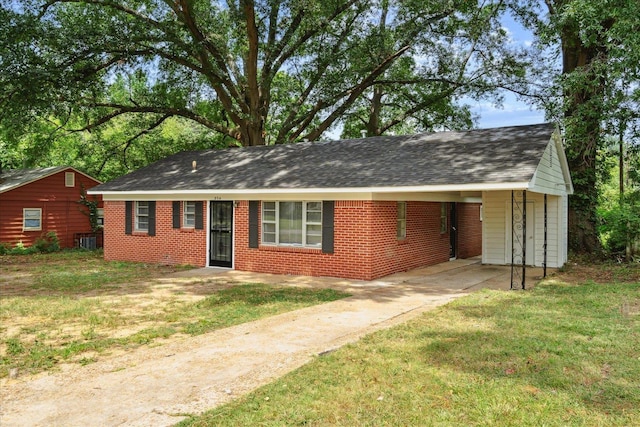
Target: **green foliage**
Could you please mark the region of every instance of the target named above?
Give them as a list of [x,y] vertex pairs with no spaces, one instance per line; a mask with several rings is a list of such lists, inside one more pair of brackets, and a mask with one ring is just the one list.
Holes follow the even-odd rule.
[[60,249],[59,239],[56,233],[52,231],[45,233],[36,240],[33,245],[34,251],[41,253],[50,253],[59,251]]
[[0,255],[21,255],[38,254],[51,253],[60,251],[59,239],[57,235],[54,231],[51,231],[44,233],[36,239],[32,246],[28,247],[21,241],[20,241],[12,248],[10,244],[6,243],[0,243]]
[[86,212],[82,211],[82,213],[88,216],[92,232],[95,232],[101,229],[101,226],[98,222],[98,210],[99,202],[98,198],[94,195],[92,199],[90,200],[87,195],[84,185],[81,189],[81,195],[80,199],[78,203],[86,207],[87,211]]
[[630,248],[632,258],[634,255],[633,247],[640,241],[640,198],[635,195],[632,197],[625,197],[620,204],[609,209],[604,208],[599,210],[601,221],[599,228],[606,249],[615,254],[621,254],[624,258],[627,248]]
[[[465,127],[473,123],[466,107],[455,104],[461,96],[492,97],[492,90],[523,71],[523,64],[508,48],[508,38],[499,21],[502,3],[478,4],[466,1],[330,0],[310,2],[258,0],[254,2],[197,0],[174,5],[170,2],[16,0],[0,9],[0,68],[7,71],[0,76],[0,148],[8,152],[7,162],[33,166],[47,162],[74,165],[104,180],[140,167],[178,150],[294,142],[306,138],[314,141],[343,121],[366,121],[371,134]],[[166,136],[174,119],[184,131]]]

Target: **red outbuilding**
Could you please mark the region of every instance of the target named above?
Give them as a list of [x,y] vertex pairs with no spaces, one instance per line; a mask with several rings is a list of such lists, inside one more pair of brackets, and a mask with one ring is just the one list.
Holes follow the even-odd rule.
[[[91,228],[87,206],[80,203],[83,190],[89,190],[101,182],[71,167],[60,166],[46,168],[9,170],[0,173],[0,243],[7,243],[13,246],[21,242],[26,246],[31,246],[40,237],[50,232],[55,232],[62,248],[69,248],[80,245],[87,247],[101,246]],[[98,200],[98,223],[102,224],[102,196],[89,196],[87,200]]]

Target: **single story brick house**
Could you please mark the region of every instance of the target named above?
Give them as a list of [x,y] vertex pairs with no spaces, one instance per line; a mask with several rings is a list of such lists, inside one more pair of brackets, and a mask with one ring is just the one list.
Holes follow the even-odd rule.
[[[83,188],[87,190],[99,184],[98,180],[76,169],[66,166],[56,166],[43,168],[3,170],[0,174],[0,242],[14,245],[21,241],[25,246],[30,246],[45,233],[55,232],[59,239],[62,248],[72,248],[78,244],[76,235],[92,233],[87,208],[79,204]],[[102,208],[99,203],[99,218],[102,213]],[[96,200],[101,203],[100,196]]]
[[[523,243],[527,264],[561,267],[567,258],[567,202],[572,186],[560,136],[554,125],[544,124],[478,130],[289,144],[179,153],[94,188],[90,193],[103,195],[105,210],[105,259],[227,267],[245,271],[339,277],[369,280],[397,272],[459,258],[482,256],[482,263],[512,264],[515,241]],[[527,207],[522,215],[512,209],[516,204]],[[514,226],[516,215],[525,221]]]

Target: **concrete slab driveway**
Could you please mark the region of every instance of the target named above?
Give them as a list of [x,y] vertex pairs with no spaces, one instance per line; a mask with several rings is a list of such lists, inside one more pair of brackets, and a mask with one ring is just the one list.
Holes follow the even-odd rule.
[[353,297],[284,314],[151,348],[144,348],[131,353],[72,370],[9,383],[2,388],[1,426],[167,426],[182,420],[186,414],[197,414],[244,394],[306,363],[316,355],[339,347],[373,331],[394,325],[481,287],[509,287],[509,269],[479,265],[477,261],[460,260],[391,276],[373,282],[351,281],[335,279],[264,275],[233,271],[198,270],[181,273],[190,275],[217,274],[227,279],[294,284],[298,286],[340,287],[352,293]]

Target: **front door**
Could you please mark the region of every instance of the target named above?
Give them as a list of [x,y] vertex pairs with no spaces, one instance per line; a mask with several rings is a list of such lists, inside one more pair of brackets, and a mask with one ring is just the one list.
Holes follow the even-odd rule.
[[457,205],[454,201],[450,205],[450,259],[455,259],[457,256],[458,226],[457,215]]
[[229,201],[212,201],[210,208],[211,215],[210,222],[210,266],[232,267],[233,235],[233,202]]

